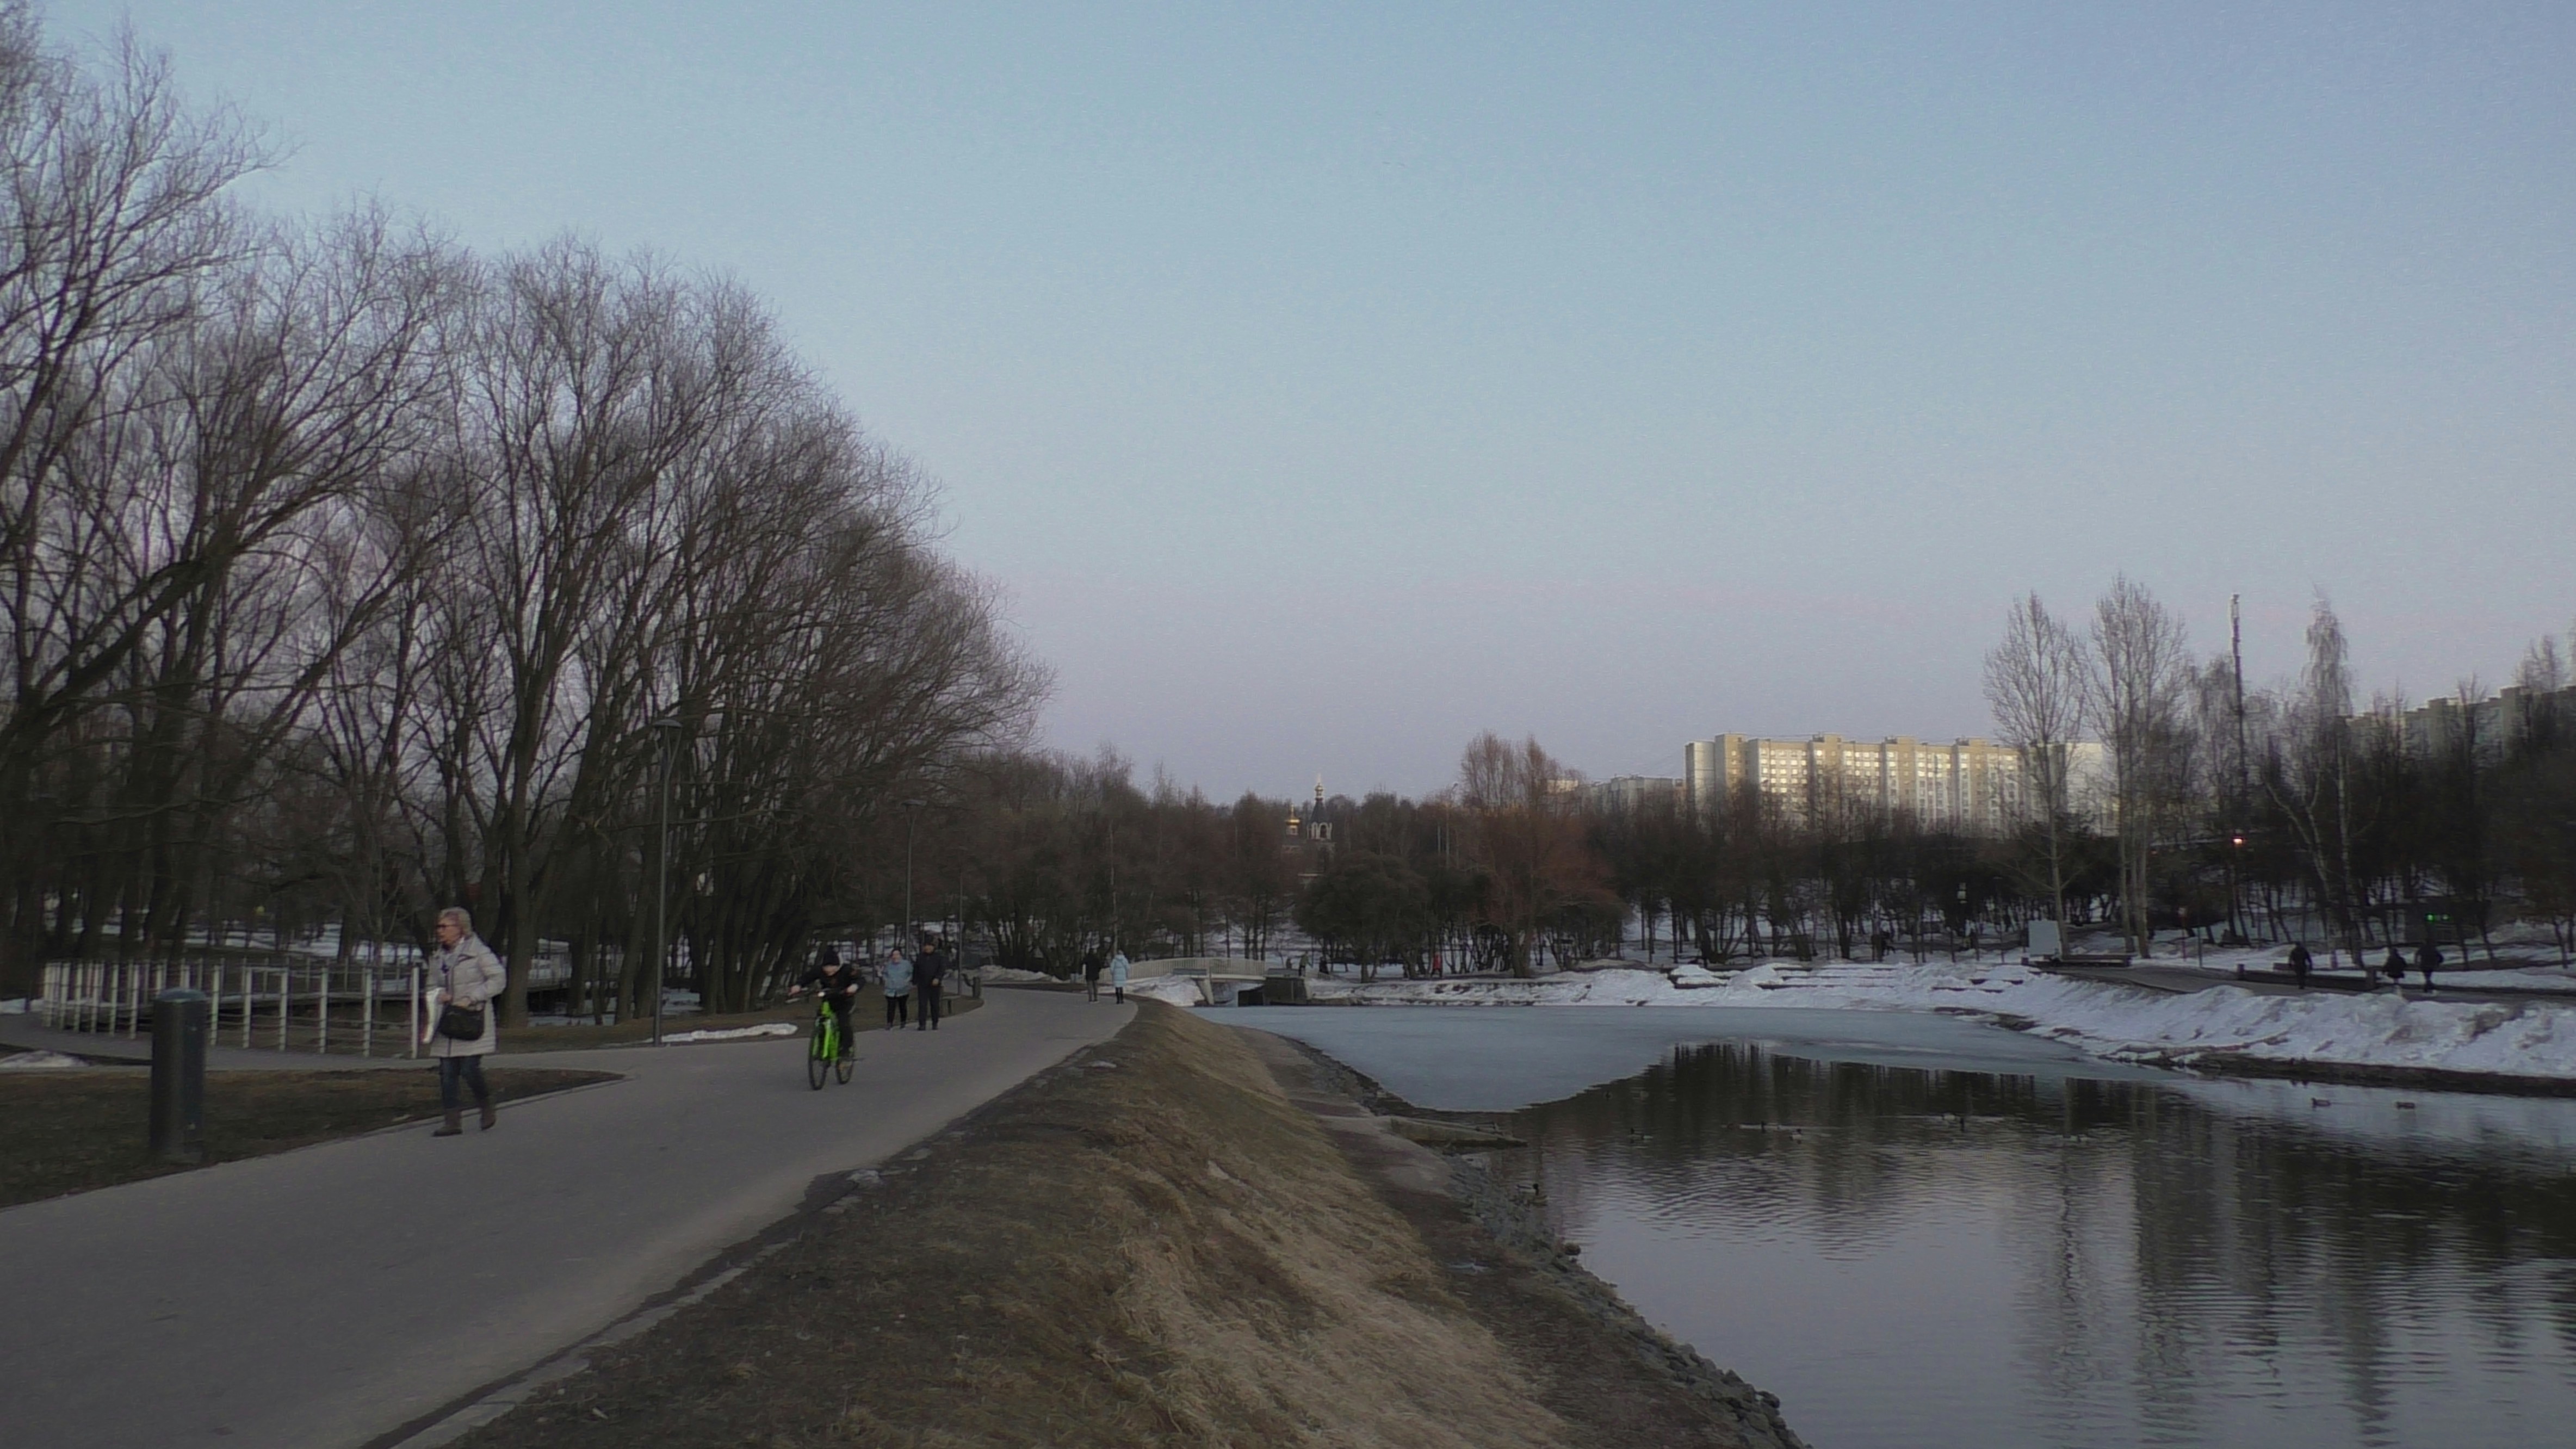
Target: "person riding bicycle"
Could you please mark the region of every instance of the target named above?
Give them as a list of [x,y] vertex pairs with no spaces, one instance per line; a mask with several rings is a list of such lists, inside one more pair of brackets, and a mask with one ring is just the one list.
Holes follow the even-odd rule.
[[849,1055],[852,1049],[851,1010],[860,993],[862,984],[857,971],[845,966],[836,955],[808,969],[788,994],[790,1001],[812,988],[833,1011],[840,1034],[842,1055]]

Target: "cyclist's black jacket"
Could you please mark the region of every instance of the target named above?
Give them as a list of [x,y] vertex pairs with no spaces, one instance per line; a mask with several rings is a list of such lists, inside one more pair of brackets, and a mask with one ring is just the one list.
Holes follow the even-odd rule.
[[836,1005],[845,1008],[856,1000],[862,985],[857,972],[846,966],[827,978],[821,967],[809,968],[798,982],[800,989],[819,990]]

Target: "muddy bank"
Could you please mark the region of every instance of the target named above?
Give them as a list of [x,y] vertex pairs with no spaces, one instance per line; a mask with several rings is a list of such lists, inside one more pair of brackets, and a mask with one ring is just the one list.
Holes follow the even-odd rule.
[[1513,1238],[1508,1203],[1471,1209],[1448,1191],[1452,1161],[1392,1134],[1282,1043],[1149,1003],[1125,1033],[1018,1088],[881,1171],[833,1181],[729,1282],[645,1332],[588,1354],[589,1363],[461,1442],[479,1446],[1419,1445],[1428,1446],[1794,1445],[1762,1397],[1610,1311],[1616,1296],[1586,1297],[1585,1276],[1538,1235]]

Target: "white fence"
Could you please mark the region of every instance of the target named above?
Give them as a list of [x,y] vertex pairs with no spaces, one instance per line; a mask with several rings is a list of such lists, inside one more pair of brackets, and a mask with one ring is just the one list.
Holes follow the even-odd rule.
[[[208,994],[214,1044],[287,1051],[292,1040],[313,1051],[332,1052],[336,1025],[340,1050],[365,1055],[419,1055],[422,968],[275,959],[268,961],[199,957],[137,962],[82,961],[47,963],[33,1012],[55,1029],[137,1038],[148,1029],[153,998],[164,989],[194,989]],[[399,1008],[399,1026],[387,1018]]]

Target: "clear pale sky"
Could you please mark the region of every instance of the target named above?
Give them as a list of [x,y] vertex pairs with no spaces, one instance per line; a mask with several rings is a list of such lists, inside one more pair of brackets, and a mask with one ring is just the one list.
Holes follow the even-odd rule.
[[2507,676],[2528,641],[2576,615],[2576,8],[2568,5],[1281,5],[57,3],[58,39],[134,28],[172,53],[185,84],[268,122],[292,153],[250,193],[270,207],[315,212],[369,192],[492,249],[572,231],[744,278],[873,429],[942,479],[954,551],[1007,588],[1016,625],[1059,673],[1045,739],[1084,752],[1103,742],[1213,793],[1440,788],[1473,732],[1530,733],[1587,773],[1678,773],[1682,741],[1723,730],[1943,737],[1986,730],[1978,662],[2019,590],[2078,611],[2124,569],[2186,613],[2202,651],[2224,649],[2228,594],[2245,595],[2250,673],[2293,669],[2307,606],[2322,589],[2343,613],[2366,686],[2418,695]]

